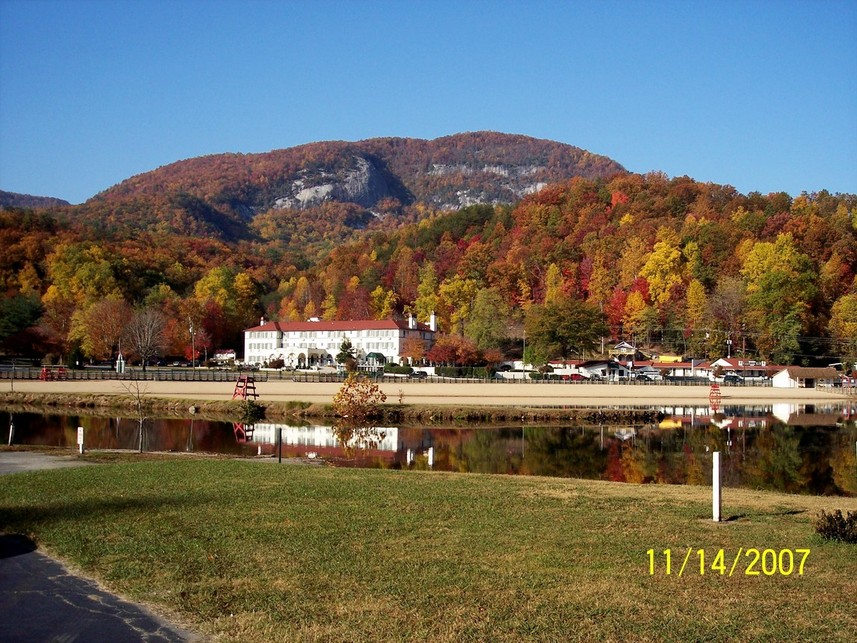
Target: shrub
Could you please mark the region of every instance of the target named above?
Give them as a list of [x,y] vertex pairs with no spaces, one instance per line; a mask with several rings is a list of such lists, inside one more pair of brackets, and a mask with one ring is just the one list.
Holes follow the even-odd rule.
[[360,424],[380,415],[380,405],[386,401],[386,396],[377,384],[358,374],[350,374],[333,399],[333,406],[338,415],[348,418],[353,424]]
[[489,368],[483,367],[455,366],[449,367],[439,367],[435,369],[435,374],[441,377],[460,378],[470,378],[485,379],[493,376],[494,370]]
[[825,539],[834,540],[850,543],[857,543],[857,511],[853,512],[848,511],[847,516],[843,516],[842,511],[838,509],[828,514],[823,509],[814,522],[815,531]]
[[254,400],[250,399],[247,399],[242,402],[242,414],[241,421],[246,424],[253,424],[264,418],[265,414],[265,407]]
[[390,363],[385,365],[383,370],[385,374],[408,375],[414,372],[412,366],[401,366],[394,364]]

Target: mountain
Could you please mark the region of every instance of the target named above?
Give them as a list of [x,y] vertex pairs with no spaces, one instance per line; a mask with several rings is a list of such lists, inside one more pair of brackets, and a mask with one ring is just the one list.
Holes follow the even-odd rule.
[[0,190],[0,209],[7,208],[20,208],[39,209],[66,206],[70,205],[67,201],[52,197],[35,196],[4,191]]
[[[420,205],[431,210],[452,210],[475,204],[511,204],[547,185],[577,177],[592,179],[627,173],[617,162],[570,145],[518,135],[476,131],[429,140],[406,138],[377,138],[354,142],[333,141],[313,143],[259,154],[217,154],[180,161],[128,179],[94,197],[80,208],[78,216],[106,229],[124,227],[219,238],[223,240],[258,237],[260,225],[269,231],[293,225],[295,217],[311,222],[315,219],[351,230],[368,226],[374,218],[404,215],[411,206]],[[250,224],[261,215],[268,215],[254,227]]]

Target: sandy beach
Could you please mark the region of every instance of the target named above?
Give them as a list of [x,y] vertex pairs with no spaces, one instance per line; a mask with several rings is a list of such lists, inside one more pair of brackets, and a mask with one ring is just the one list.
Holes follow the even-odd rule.
[[[710,387],[702,385],[687,386],[617,383],[606,384],[550,383],[485,383],[423,382],[403,379],[399,382],[386,382],[380,384],[389,404],[480,406],[574,406],[594,408],[607,408],[619,406],[705,405],[709,403]],[[767,387],[721,386],[721,405],[735,404],[812,403],[856,401],[856,397],[821,389],[782,389]],[[231,400],[234,390],[232,382],[170,381],[147,381],[139,383],[141,392],[150,397],[195,400]],[[329,404],[340,387],[339,383],[296,382],[286,380],[255,383],[260,401],[288,402],[292,401]],[[31,380],[14,381],[14,392],[34,394],[43,393],[129,395],[129,383],[117,381],[84,381],[46,382]],[[10,391],[11,381],[0,381],[0,391]]]

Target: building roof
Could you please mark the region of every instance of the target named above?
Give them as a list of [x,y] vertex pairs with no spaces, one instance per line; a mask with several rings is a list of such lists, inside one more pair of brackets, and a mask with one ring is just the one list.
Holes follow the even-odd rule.
[[789,366],[779,371],[779,373],[786,372],[791,379],[837,379],[838,373],[833,367],[811,367]]
[[[284,332],[324,331],[343,332],[361,330],[409,330],[408,322],[404,320],[385,319],[383,320],[350,320],[290,322],[272,322],[246,329],[245,332],[269,332],[273,331]],[[432,332],[428,324],[416,323],[416,330]]]

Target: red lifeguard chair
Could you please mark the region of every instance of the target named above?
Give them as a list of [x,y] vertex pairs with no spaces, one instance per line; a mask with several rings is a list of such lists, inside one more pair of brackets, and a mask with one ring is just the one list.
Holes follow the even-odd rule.
[[719,384],[715,382],[711,384],[709,395],[709,400],[711,409],[716,413],[718,412],[721,405],[722,396]]
[[252,440],[254,428],[254,425],[250,424],[250,425],[242,423],[233,423],[236,442],[242,444]]
[[235,386],[232,399],[255,400],[258,398],[258,394],[256,390],[255,380],[252,376],[244,375],[239,376]]

